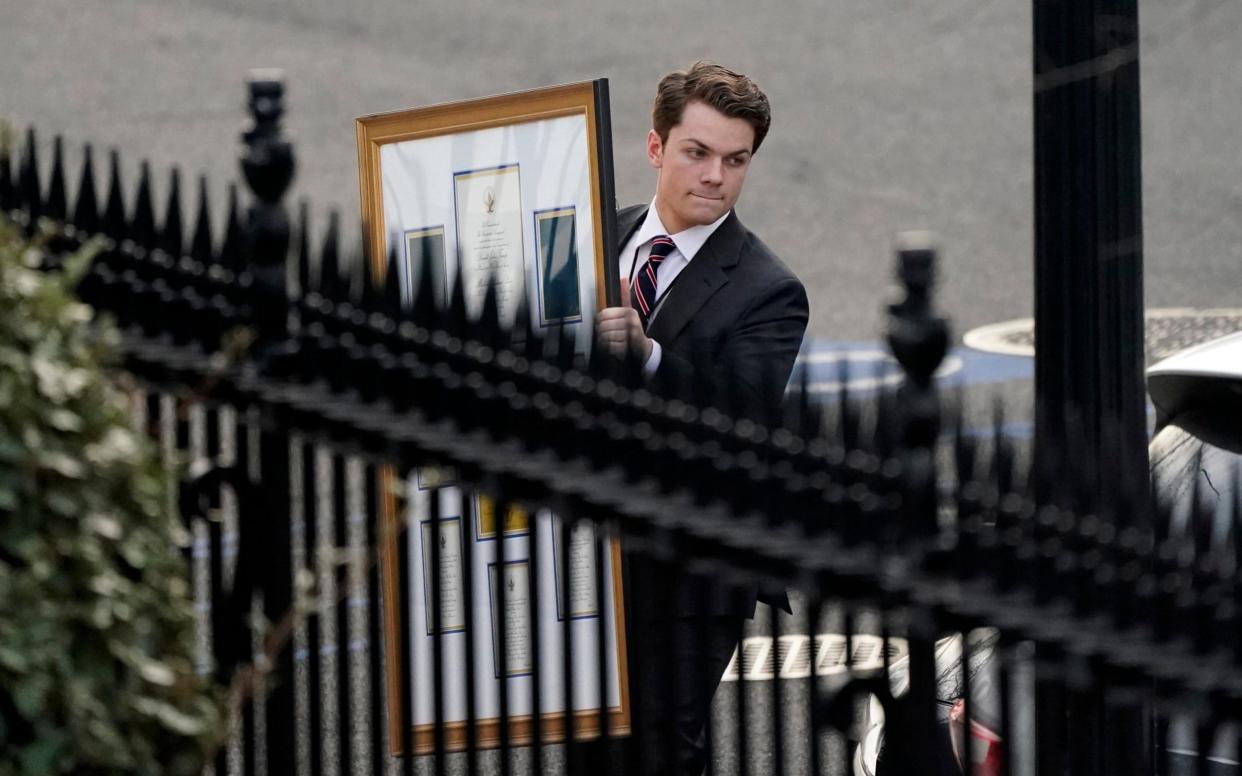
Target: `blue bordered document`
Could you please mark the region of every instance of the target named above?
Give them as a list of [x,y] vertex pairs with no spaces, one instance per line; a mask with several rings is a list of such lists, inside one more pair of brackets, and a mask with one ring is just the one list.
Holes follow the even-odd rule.
[[[596,569],[596,546],[594,525],[588,522],[579,522],[569,530],[568,559],[564,557],[565,547],[563,522],[559,519],[551,519],[549,523],[551,530],[554,553],[553,573],[556,581],[557,620],[590,618],[599,616],[599,602]],[[568,563],[568,577],[565,576],[566,562]]]
[[512,560],[503,564],[493,563],[488,565],[495,677],[511,677],[530,675],[533,670],[533,655],[531,647],[530,586],[529,560]]
[[[431,520],[421,521],[421,530],[426,622],[426,634],[431,635],[435,634],[433,591],[439,583],[440,632],[444,634],[465,631],[467,614],[464,599],[461,519],[457,517],[441,518],[437,532]],[[433,560],[436,549],[431,546],[433,542],[438,544],[439,579],[434,578],[434,571],[437,567]]]
[[467,312],[473,317],[480,313],[489,284],[495,284],[500,321],[507,323],[514,320],[519,300],[526,293],[520,170],[515,162],[490,167],[454,172],[454,203],[457,231],[458,256]]
[[405,257],[405,272],[400,274],[403,281],[403,294],[410,299],[415,298],[418,292],[417,285],[424,278],[424,267],[428,267],[437,303],[443,305],[448,302],[448,271],[446,257],[445,227],[441,225],[433,225],[404,231]]
[[544,327],[554,324],[582,321],[582,305],[580,296],[576,220],[576,208],[571,205],[534,211],[539,304],[539,323]]

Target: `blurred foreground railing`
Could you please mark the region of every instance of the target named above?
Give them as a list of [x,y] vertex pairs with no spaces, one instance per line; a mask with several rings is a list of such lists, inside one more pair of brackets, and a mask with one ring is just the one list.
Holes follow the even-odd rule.
[[[71,209],[59,141],[45,188],[32,135],[16,171],[7,152],[0,159],[0,209],[32,232],[46,229],[46,264],[91,239],[102,249],[80,284],[81,297],[121,326],[127,368],[144,386],[136,410],[174,458],[191,463],[179,501],[196,539],[191,555],[202,613],[203,668],[238,691],[237,730],[215,765],[216,773],[574,772],[564,740],[600,738],[620,773],[637,769],[615,698],[625,694],[618,657],[609,657],[608,574],[621,567],[611,542],[691,579],[726,579],[732,587],[794,590],[798,617],[767,622],[769,642],[752,632],[733,659],[706,734],[715,773],[951,773],[959,761],[978,763],[978,773],[1169,773],[1180,746],[1168,742],[1190,729],[1197,773],[1209,772],[1208,751],[1230,756],[1242,700],[1239,504],[1215,515],[1200,510],[1176,530],[1108,459],[1091,460],[1075,433],[1052,430],[1027,471],[1000,432],[984,443],[961,431],[961,412],[943,413],[931,379],[948,343],[945,325],[931,310],[934,253],[916,241],[897,251],[903,299],[890,307],[890,343],[907,376],[900,392],[868,404],[813,405],[797,385],[780,407],[751,407],[719,381],[673,386],[642,383],[633,364],[574,351],[574,337],[500,328],[492,294],[479,319],[467,318],[460,282],[446,305],[438,307],[427,281],[412,305],[401,297],[394,255],[380,274],[370,261],[342,259],[336,218],[316,248],[304,206],[293,239],[281,200],[292,173],[292,153],[279,134],[280,86],[262,80],[252,86],[255,127],[247,133],[246,178],[259,197],[245,218],[232,199],[223,242],[216,247],[205,194],[186,248],[178,176],[173,172],[164,219],[157,221],[145,165],[134,204],[127,207],[114,153],[102,208],[89,148]],[[549,630],[518,620],[524,638],[512,641],[510,617],[551,608],[560,613]],[[485,598],[495,616],[489,629],[473,619]],[[482,553],[484,523],[499,540]],[[555,566],[554,588],[540,571]]]

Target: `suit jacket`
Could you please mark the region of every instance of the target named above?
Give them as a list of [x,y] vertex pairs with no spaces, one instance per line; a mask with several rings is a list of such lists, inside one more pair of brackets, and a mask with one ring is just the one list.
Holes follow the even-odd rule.
[[[731,212],[674,281],[648,328],[647,335],[660,343],[663,352],[656,379],[682,385],[694,380],[728,380],[753,415],[780,402],[802,342],[809,315],[808,297],[800,280]],[[684,590],[672,593],[671,606],[675,614],[735,614],[746,617],[753,615],[757,593],[729,599],[721,594],[722,586],[712,584],[705,613],[697,594]],[[681,587],[641,562],[631,563],[632,594],[640,599]],[[622,209],[618,214],[618,231],[622,248],[642,222],[648,207],[644,205]],[[782,591],[762,598],[766,602],[789,610],[788,600]],[[629,258],[621,257],[622,267]]]

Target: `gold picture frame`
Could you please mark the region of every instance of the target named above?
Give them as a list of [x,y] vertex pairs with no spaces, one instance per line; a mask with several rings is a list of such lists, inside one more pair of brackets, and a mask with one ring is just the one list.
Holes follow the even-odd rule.
[[[597,80],[360,117],[356,121],[363,241],[376,278],[385,276],[389,251],[396,250],[404,299],[413,302],[422,262],[429,263],[435,298],[446,300],[454,275],[476,290],[485,277],[500,289],[501,320],[516,307],[515,294],[525,294],[533,329],[562,326],[575,332],[578,348],[586,350],[596,310],[619,304],[616,220],[607,80]],[[380,552],[389,733],[392,755],[402,755],[404,721],[401,717],[402,650],[416,648],[401,631],[398,603],[398,542],[421,541],[424,530],[403,531],[403,525],[420,526],[421,515],[404,513],[396,495],[403,489],[413,502],[437,496],[426,485],[460,493],[460,517],[472,527],[485,516],[484,504],[495,506],[486,495],[474,499],[454,482],[437,483],[420,471],[405,485],[391,469],[381,470]],[[609,736],[629,735],[630,718],[620,546],[615,537],[606,545],[610,577],[607,583],[617,696],[603,699]],[[517,746],[531,741],[536,721],[545,743],[565,740],[566,710],[509,716],[508,740]],[[535,512],[529,510],[527,531],[464,531],[463,541],[475,542],[469,578],[488,560],[478,543],[514,542],[511,560],[519,559],[521,542],[542,541]],[[600,737],[600,708],[573,708],[575,739]],[[474,740],[480,748],[499,746],[501,718],[480,714],[475,721]],[[413,755],[433,752],[436,732],[432,724],[420,724],[417,708],[412,726]],[[466,721],[440,720],[445,748],[457,752],[466,746]],[[474,595],[475,609],[491,606],[483,587]],[[466,615],[475,625],[492,620],[491,611]],[[551,574],[551,545],[538,572]],[[513,505],[507,505],[504,525],[509,527]],[[488,643],[481,626],[475,643]],[[407,556],[421,566],[421,552]],[[467,297],[467,312],[479,300]],[[422,579],[417,569],[411,569],[410,579]]]
[[[464,176],[497,171],[519,173],[521,235],[510,235],[522,241],[529,308],[536,327],[580,323],[585,333],[595,310],[620,303],[616,279],[616,217],[607,80],[597,80],[361,117],[356,120],[362,222],[365,245],[377,277],[383,277],[389,249],[399,247],[403,256],[409,247],[400,244],[400,235],[435,235],[443,239],[447,263],[471,270],[471,263],[458,253],[467,240],[458,239],[463,219],[450,217],[457,192],[450,188]],[[572,256],[592,259],[576,266],[583,305],[564,298],[567,272],[549,264]],[[547,230],[560,222],[575,229],[577,251],[564,250],[564,240],[546,240]],[[558,173],[573,180],[549,191],[543,173],[554,166]],[[572,220],[548,218],[548,213],[573,214]],[[504,153],[488,153],[487,145],[504,148]]]

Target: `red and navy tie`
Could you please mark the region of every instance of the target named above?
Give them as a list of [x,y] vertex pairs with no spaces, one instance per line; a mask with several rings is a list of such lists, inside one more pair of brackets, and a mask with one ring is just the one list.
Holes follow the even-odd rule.
[[637,277],[631,288],[632,305],[638,312],[645,332],[657,297],[657,274],[660,263],[676,248],[671,238],[665,235],[658,235],[651,242],[651,251],[648,259],[638,273]]

